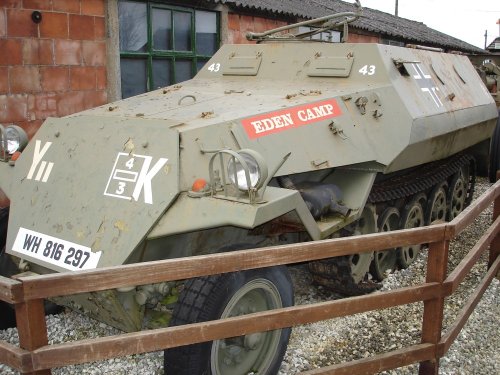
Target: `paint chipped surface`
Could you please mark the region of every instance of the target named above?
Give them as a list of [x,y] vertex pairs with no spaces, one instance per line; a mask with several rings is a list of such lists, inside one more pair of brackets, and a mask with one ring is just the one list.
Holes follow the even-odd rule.
[[131,154],[134,152],[135,148],[135,146],[131,138],[130,137],[124,145],[124,152]]
[[114,223],[114,227],[118,229],[118,230],[122,232],[127,231],[129,230],[127,225],[128,224],[121,220],[119,220]]

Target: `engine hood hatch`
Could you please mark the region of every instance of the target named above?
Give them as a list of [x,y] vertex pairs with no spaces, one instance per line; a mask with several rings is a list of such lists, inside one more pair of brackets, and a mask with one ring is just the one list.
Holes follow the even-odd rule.
[[137,118],[118,118],[99,116],[82,116],[47,120],[32,140],[14,166],[14,184],[16,188],[12,193],[6,252],[57,271],[77,270],[123,264],[167,209],[179,192],[179,137],[177,132],[171,129],[172,121]]

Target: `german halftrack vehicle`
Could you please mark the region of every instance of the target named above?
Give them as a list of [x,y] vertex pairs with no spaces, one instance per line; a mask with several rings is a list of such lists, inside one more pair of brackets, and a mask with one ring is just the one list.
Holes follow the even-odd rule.
[[[414,227],[454,218],[470,202],[475,176],[475,155],[487,147],[497,119],[496,105],[466,56],[375,44],[330,43],[307,39],[312,32],[292,36],[282,28],[267,33],[250,35],[258,44],[224,45],[192,80],[65,117],[48,119],[28,144],[21,128],[6,125],[2,130],[0,187],[11,200],[4,257],[11,257],[17,265],[36,273],[74,271],[139,262],[180,257]],[[162,304],[174,305],[170,325],[183,324],[293,305],[293,287],[286,267],[281,266],[187,280],[181,284],[165,283],[76,296],[55,302],[83,311],[122,330],[135,331],[162,321],[147,313]],[[282,330],[211,342],[165,351],[166,374],[277,374],[291,330]],[[379,252],[317,261],[309,265],[314,281],[346,295],[372,291],[391,269],[409,267],[421,248],[411,246]],[[359,13],[345,13],[303,23],[321,30],[342,26],[357,18]]]

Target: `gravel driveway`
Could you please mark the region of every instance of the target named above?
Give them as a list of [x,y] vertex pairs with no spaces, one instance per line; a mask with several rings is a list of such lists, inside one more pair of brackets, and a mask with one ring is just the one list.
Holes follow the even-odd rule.
[[[292,375],[308,370],[372,355],[419,343],[423,306],[423,302],[409,305],[311,324],[294,328],[280,375]],[[485,295],[445,357],[441,361],[440,374],[500,374],[500,283],[496,278],[486,291]],[[131,374],[163,374],[163,353],[157,352],[52,370],[54,374],[104,374],[108,375]],[[47,318],[49,342],[53,343],[118,334],[119,331],[74,312],[68,311]],[[450,326],[466,300],[485,272],[487,257],[483,256],[455,294],[446,300],[444,329]],[[296,291],[296,304],[306,304],[340,298],[325,289],[311,285],[311,279],[305,266],[295,266],[291,268]],[[449,269],[453,269],[477,240],[491,220],[491,209],[481,216],[451,244]],[[407,269],[390,275],[384,282],[383,291],[422,283],[425,277],[426,251]],[[14,344],[18,343],[17,329],[0,330],[0,339]],[[414,365],[387,372],[382,374],[418,374],[418,365]],[[491,184],[480,178],[477,184],[476,194],[482,194]],[[18,374],[0,363],[0,374]]]

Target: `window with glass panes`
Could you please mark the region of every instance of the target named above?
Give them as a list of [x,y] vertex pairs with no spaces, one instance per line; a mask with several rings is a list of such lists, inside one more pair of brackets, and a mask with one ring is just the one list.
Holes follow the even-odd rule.
[[[315,40],[320,40],[328,42],[332,42],[339,43],[341,40],[341,34],[339,31],[329,30],[330,31],[325,31],[311,36],[306,38],[306,39]],[[314,28],[306,26],[301,26],[298,31],[301,33],[309,32],[314,30]]]
[[382,44],[397,46],[405,47],[405,43],[400,41],[390,39],[382,38],[381,41]]
[[151,1],[142,1],[120,0],[118,4],[119,10],[121,85],[123,99],[132,96],[192,78],[204,65],[219,47],[218,20],[218,12],[171,6]]

